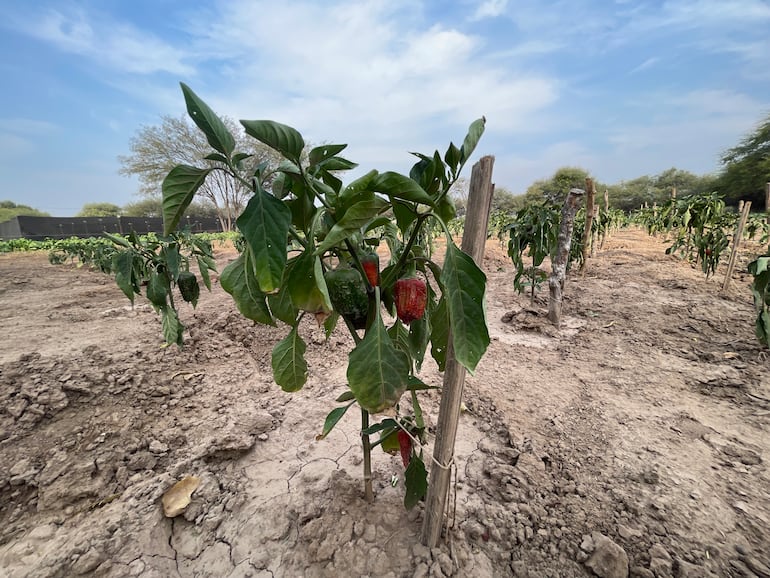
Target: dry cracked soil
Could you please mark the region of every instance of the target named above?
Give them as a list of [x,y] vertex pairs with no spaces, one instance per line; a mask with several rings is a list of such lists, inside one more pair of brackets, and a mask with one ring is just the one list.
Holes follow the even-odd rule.
[[[476,373],[466,380],[446,532],[440,548],[428,549],[419,543],[423,506],[404,510],[401,459],[377,450],[373,459],[375,503],[363,500],[359,421],[351,410],[327,439],[316,441],[325,417],[345,385],[345,360],[353,342],[339,330],[328,340],[311,322],[300,328],[308,344],[309,382],[302,391],[286,395],[272,381],[269,354],[286,329],[256,326],[242,318],[217,282],[196,308],[182,307],[181,316],[190,331],[184,349],[160,347],[160,321],[141,298],[132,309],[111,278],[87,269],[48,264],[45,254],[0,254],[0,574],[5,577],[124,576],[169,577],[411,576],[526,577],[770,577],[770,358],[753,336],[753,310],[743,258],[730,291],[721,293],[722,269],[711,279],[664,251],[664,243],[632,228],[611,237],[582,272],[572,272],[567,283],[563,327],[557,331],[545,321],[546,301],[517,295],[512,288],[512,267],[497,241],[489,241],[483,265],[488,276],[487,312],[492,342]],[[159,499],[170,486],[187,475],[202,480],[182,516],[165,518]],[[437,422],[439,390],[420,396],[429,425]],[[429,361],[420,377],[439,387],[443,378]],[[216,251],[220,269],[237,254],[222,246]]]

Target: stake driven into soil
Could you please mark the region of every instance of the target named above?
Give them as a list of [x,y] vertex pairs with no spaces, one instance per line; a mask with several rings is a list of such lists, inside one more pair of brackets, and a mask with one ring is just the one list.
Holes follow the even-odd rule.
[[558,328],[560,324],[563,294],[566,277],[566,269],[569,262],[569,255],[574,227],[575,215],[586,192],[581,189],[574,188],[569,191],[562,210],[560,229],[558,239],[557,252],[552,265],[552,274],[549,280],[549,290],[550,288],[548,320]]
[[[458,425],[466,370],[455,358],[450,329],[446,358],[446,363],[442,395],[433,456],[434,461],[429,482],[421,539],[426,546],[434,547],[438,544],[442,529],[451,476],[451,468]],[[468,201],[468,209],[462,243],[462,250],[473,258],[477,265],[481,268],[487,231],[493,188],[491,181],[494,160],[494,156],[484,156],[473,166]]]

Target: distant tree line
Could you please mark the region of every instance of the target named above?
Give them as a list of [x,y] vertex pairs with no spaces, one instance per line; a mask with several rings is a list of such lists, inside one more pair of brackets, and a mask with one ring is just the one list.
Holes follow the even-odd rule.
[[[756,210],[764,209],[766,183],[770,182],[770,113],[754,130],[721,156],[721,171],[713,175],[699,175],[673,167],[655,175],[646,175],[620,183],[606,184],[594,177],[599,202],[603,203],[605,189],[611,207],[628,211],[636,209],[645,204],[662,203],[670,198],[674,189],[679,197],[717,192],[723,195],[728,205],[737,205],[740,200],[751,201]],[[208,150],[205,138],[186,118],[163,117],[161,125],[141,128],[130,144],[132,154],[120,158],[122,174],[139,176],[143,199],[123,206],[102,202],[85,204],[76,217],[126,216],[131,217],[161,217],[161,184],[165,175],[175,164],[207,162],[215,166],[218,161],[205,159],[204,153]],[[550,178],[537,180],[528,187],[525,193],[516,195],[504,187],[495,187],[492,209],[513,212],[527,204],[547,200],[562,202],[571,188],[584,186],[586,177],[593,176],[581,167],[565,166],[557,170]],[[193,218],[218,217],[225,230],[232,229],[234,216],[240,213],[251,192],[243,184],[211,179],[199,194],[200,200],[191,204],[186,214]],[[271,171],[277,166],[274,154],[263,145],[245,137],[238,124],[227,118],[228,127],[239,139],[239,150],[248,151],[252,156],[245,160],[269,187]],[[19,215],[50,216],[45,212],[8,200],[0,202],[0,223]],[[468,184],[465,179],[460,179],[452,192],[460,216],[464,214]]]

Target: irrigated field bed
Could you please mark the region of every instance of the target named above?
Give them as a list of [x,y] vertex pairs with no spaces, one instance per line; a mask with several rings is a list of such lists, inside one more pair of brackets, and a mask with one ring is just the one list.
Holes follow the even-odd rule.
[[[408,513],[401,507],[403,467],[399,456],[374,453],[375,504],[363,501],[357,416],[351,411],[325,441],[315,441],[332,402],[345,388],[345,358],[353,343],[339,329],[327,343],[322,332],[309,322],[301,327],[308,344],[309,383],[300,393],[286,394],[271,382],[270,350],[286,331],[253,325],[238,314],[230,297],[215,283],[213,293],[203,292],[197,311],[185,305],[180,312],[191,332],[184,349],[163,348],[157,316],[141,299],[133,309],[110,277],[95,272],[48,264],[45,254],[0,254],[0,543],[0,576],[97,576],[498,576],[567,577],[592,575],[589,566],[606,576],[623,576],[617,568],[597,566],[602,555],[621,566],[627,554],[632,577],[770,576],[770,359],[753,336],[753,308],[747,280],[737,277],[729,296],[720,295],[722,276],[706,281],[700,271],[664,253],[665,245],[636,229],[617,232],[589,264],[585,274],[569,276],[563,329],[557,333],[544,320],[545,307],[513,293],[511,264],[496,241],[489,241],[484,266],[488,276],[487,311],[493,343],[464,390],[467,408],[461,419],[448,534],[444,546],[431,551],[419,545],[421,506]],[[203,480],[184,516],[164,518],[159,498],[172,483],[188,474]],[[437,421],[438,392],[422,397],[427,420]],[[440,386],[441,376],[426,362],[425,382]],[[219,250],[220,270],[237,253]]]

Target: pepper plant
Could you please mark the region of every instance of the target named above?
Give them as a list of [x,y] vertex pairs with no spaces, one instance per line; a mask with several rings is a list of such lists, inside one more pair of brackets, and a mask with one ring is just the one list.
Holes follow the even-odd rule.
[[197,277],[190,269],[191,262],[195,261],[205,286],[211,290],[210,271],[216,271],[216,264],[213,257],[211,243],[206,239],[193,235],[188,231],[176,231],[160,237],[153,234],[141,236],[133,232],[126,236],[103,233],[117,248],[111,258],[110,271],[114,276],[119,287],[133,304],[135,295],[140,295],[142,286],[146,286],[146,296],[155,310],[161,317],[163,335],[167,345],[173,344],[182,345],[185,327],[180,320],[174,297],[173,287],[177,287],[183,300],[196,307],[200,292],[200,286]]
[[[406,440],[421,441],[425,428],[416,392],[429,387],[416,376],[429,348],[441,371],[444,367],[450,334],[456,360],[472,373],[490,343],[483,307],[486,277],[473,260],[455,245],[446,223],[456,215],[449,192],[484,131],[485,118],[474,120],[460,147],[451,142],[444,155],[412,153],[418,158],[409,175],[373,170],[345,185],[340,174],[358,166],[340,155],[347,145],[327,144],[309,149],[297,129],[271,120],[241,120],[245,133],[278,152],[284,160],[273,172],[261,164],[252,172],[244,169],[248,154],[235,150],[235,139],[212,109],[185,84],[181,85],[187,110],[213,149],[208,158],[220,162],[216,167],[175,166],[162,182],[164,234],[172,234],[197,191],[213,171],[222,171],[249,187],[253,195],[235,223],[246,241],[242,254],[222,271],[220,281],[244,316],[263,325],[285,324],[288,333],[272,350],[272,366],[275,382],[286,392],[294,392],[306,385],[309,373],[300,321],[309,314],[330,334],[341,321],[356,344],[348,356],[347,384],[324,423],[319,439],[326,437],[352,405],[360,406],[366,498],[372,500],[371,449],[378,444],[393,452],[394,432],[407,467],[405,504],[410,508],[426,494],[427,476],[418,443],[406,445]],[[444,231],[447,248],[442,266],[431,258],[430,248],[421,245],[436,224]],[[374,276],[372,253],[384,237],[391,251],[385,267]],[[390,415],[378,423],[372,423],[370,417],[384,412]],[[408,390],[408,404],[401,400]],[[380,434],[375,442],[369,436]]]
[[760,342],[770,349],[770,247],[769,245],[766,255],[758,257],[748,265],[748,271],[753,277],[753,281],[751,287],[757,314],[755,325],[755,334]]
[[[508,253],[516,269],[513,282],[515,290],[521,294],[529,287],[531,303],[533,302],[537,288],[546,280],[547,275],[541,266],[546,257],[553,257],[557,247],[560,217],[559,208],[552,203],[529,204],[518,211],[506,228],[509,234]],[[525,264],[525,252],[531,259],[529,264]]]
[[638,218],[644,223],[650,235],[662,232],[673,235],[672,245],[666,249],[666,254],[678,254],[682,257],[699,264],[704,274],[708,277],[714,274],[723,252],[729,247],[730,241],[728,231],[733,228],[736,220],[735,214],[727,212],[723,198],[716,193],[671,199],[664,205],[641,212]]

